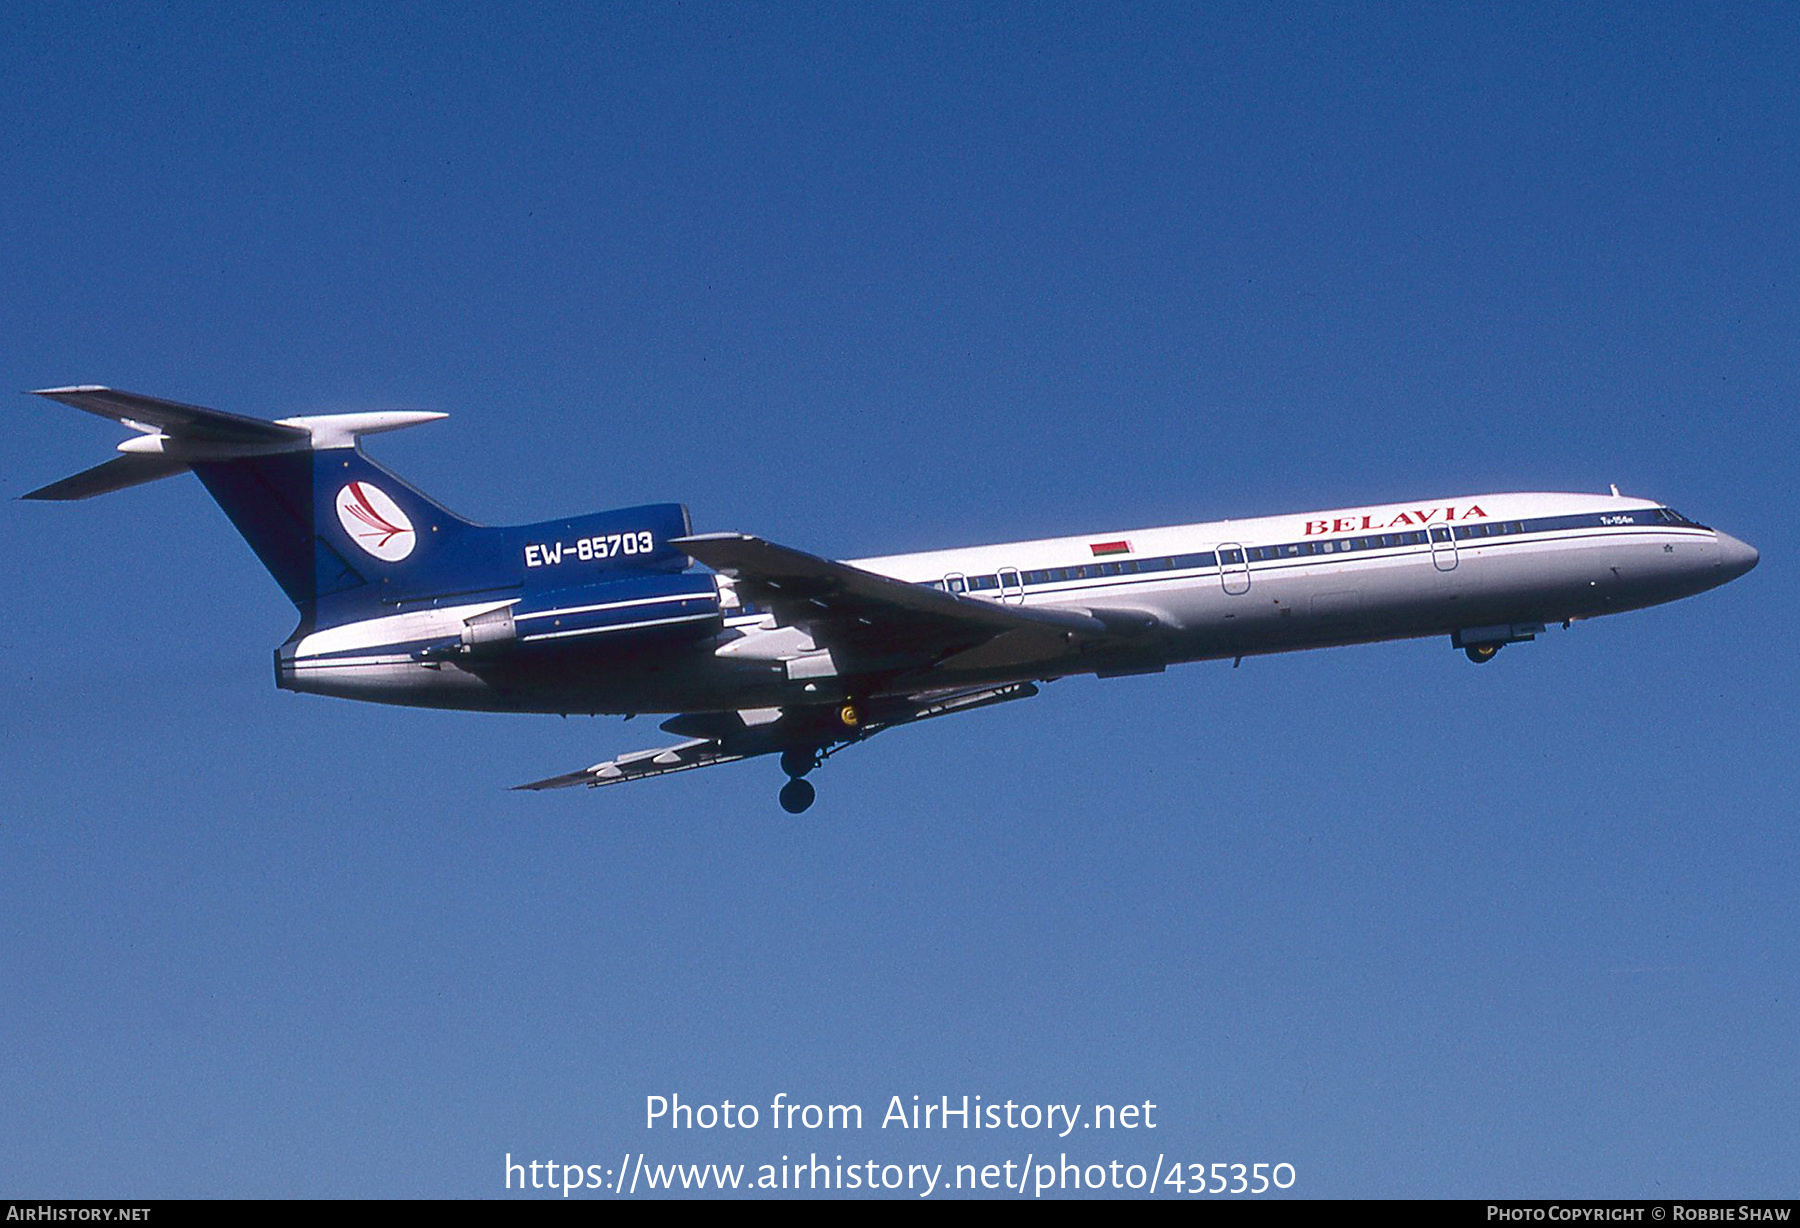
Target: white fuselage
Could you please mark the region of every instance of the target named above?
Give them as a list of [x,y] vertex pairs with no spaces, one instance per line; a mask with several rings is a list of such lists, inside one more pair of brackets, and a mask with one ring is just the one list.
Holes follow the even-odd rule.
[[[1447,626],[1463,624],[1461,607],[1551,602],[1577,618],[1688,594],[1680,579],[1708,574],[1717,557],[1718,534],[1698,526],[1655,520],[1660,505],[1641,499],[1573,494],[1499,494],[1331,510],[853,560],[854,565],[913,582],[969,586],[971,578],[1004,577],[1008,587],[972,590],[972,595],[1025,603],[1144,610],[1169,627],[1214,636],[1282,619],[1324,617],[1376,625],[1424,608],[1440,615]],[[1520,531],[1472,537],[1478,529],[1519,524]],[[1145,571],[1147,559],[1189,564]],[[1592,525],[1546,524],[1573,518],[1596,519]]]
[[[1142,673],[1177,662],[1438,634],[1465,646],[1525,640],[1545,625],[1657,604],[1716,587],[1755,565],[1754,549],[1644,499],[1517,492],[1083,535],[852,560],[853,567],[994,602],[1080,611],[1137,632],[1124,647],[1087,657],[914,668],[879,680],[794,666],[818,653],[807,634],[739,601],[728,578],[717,577],[718,619],[703,638],[607,657],[610,628],[585,637],[602,664],[586,670],[563,660],[552,676],[533,676],[533,694],[496,672],[419,658],[408,646],[461,632],[471,610],[453,606],[407,614],[403,634],[390,636],[371,623],[318,631],[289,642],[284,668],[308,679],[296,688],[399,703],[557,711],[618,712],[747,709],[870,693],[874,685],[913,692],[940,679],[945,687],[1089,673]],[[528,614],[540,626],[554,625],[558,609]],[[642,630],[653,608],[620,630]]]

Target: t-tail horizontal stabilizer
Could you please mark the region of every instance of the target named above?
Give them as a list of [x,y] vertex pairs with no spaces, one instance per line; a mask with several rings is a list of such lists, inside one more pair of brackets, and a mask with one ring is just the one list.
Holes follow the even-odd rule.
[[296,417],[269,421],[98,386],[74,386],[36,391],[38,395],[117,422],[138,433],[117,447],[125,455],[25,494],[24,499],[55,501],[83,499],[185,472],[195,464],[293,452],[353,447],[359,436],[440,419],[448,415],[423,411],[383,411]]
[[30,492],[20,497],[27,500],[60,501],[83,499],[138,485],[187,471],[189,467],[186,461],[155,455],[125,455],[98,465]]

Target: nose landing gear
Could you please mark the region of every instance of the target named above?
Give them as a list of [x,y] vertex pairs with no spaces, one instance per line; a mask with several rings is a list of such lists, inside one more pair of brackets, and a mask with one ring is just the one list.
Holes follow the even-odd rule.
[[1544,623],[1507,623],[1459,630],[1452,633],[1451,640],[1454,647],[1461,648],[1472,663],[1482,664],[1492,660],[1502,646],[1510,644],[1531,642],[1546,629]]

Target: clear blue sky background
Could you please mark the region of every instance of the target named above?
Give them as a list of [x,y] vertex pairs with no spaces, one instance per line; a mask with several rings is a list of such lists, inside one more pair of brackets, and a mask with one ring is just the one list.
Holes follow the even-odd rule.
[[[517,795],[504,787],[662,740],[652,722],[420,713],[276,692],[268,659],[293,613],[195,481],[182,478],[80,505],[6,503],[0,917],[0,1196],[498,1195],[503,1160],[772,1160],[783,1154],[994,1162],[1063,1150],[1087,1160],[1291,1161],[1304,1195],[1794,1195],[1800,1142],[1800,863],[1792,531],[1800,373],[1800,16],[1792,6],[582,6],[526,12],[415,5],[273,7],[14,5],[0,90],[0,388],[98,382],[263,416],[405,405],[450,411],[448,423],[376,441],[372,452],[462,512],[494,523],[681,498],[702,530],[748,530],[838,557],[1491,490],[1605,490],[1653,496],[1761,547],[1758,571],[1702,598],[1554,632],[1477,670],[1443,642],[1415,642],[1056,684],[1033,702],[898,732],[832,761],[803,820],[781,814],[768,761],[597,792]],[[1155,1101],[1159,1129],[1102,1138],[880,1131],[889,1095],[1042,1102]],[[866,1108],[861,1134],[674,1136],[641,1128],[646,1095],[767,1103],[774,1093]],[[119,434],[75,411],[18,396],[5,416],[12,495],[105,458]]]

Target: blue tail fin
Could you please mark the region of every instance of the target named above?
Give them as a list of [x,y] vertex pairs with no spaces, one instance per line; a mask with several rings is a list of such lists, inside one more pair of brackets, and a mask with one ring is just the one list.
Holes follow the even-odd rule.
[[331,605],[364,604],[430,592],[434,561],[454,556],[480,528],[448,511],[362,454],[359,447],[195,462],[190,466],[293,603],[304,612],[323,602]]
[[445,415],[407,411],[294,418],[268,422],[102,388],[51,389],[42,394],[129,425],[140,435],[120,446],[130,464],[113,461],[31,493],[27,498],[78,499],[192,469],[301,613],[303,626],[324,627],[454,598],[592,583],[612,575],[683,570],[690,560],[668,544],[691,529],[685,506],[665,504],[597,513],[567,520],[504,528],[478,526],[452,513],[362,453],[359,436],[439,418]]

